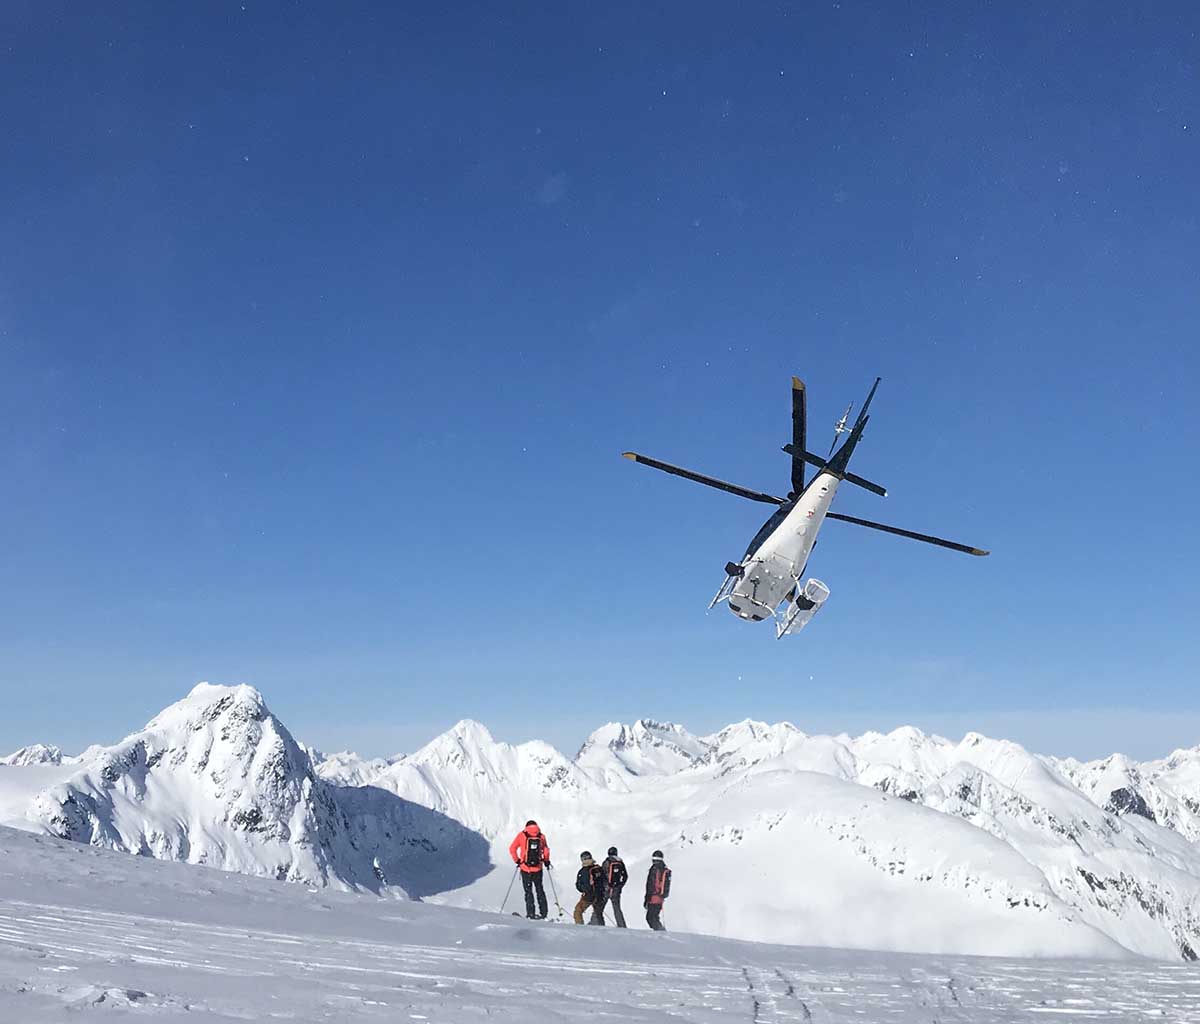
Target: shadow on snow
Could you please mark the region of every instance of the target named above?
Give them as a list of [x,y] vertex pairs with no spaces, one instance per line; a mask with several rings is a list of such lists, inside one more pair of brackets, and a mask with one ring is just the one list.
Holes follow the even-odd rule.
[[483,835],[468,828],[449,816],[404,799],[386,790],[372,786],[334,787],[337,802],[349,817],[359,848],[373,853],[384,883],[401,885],[413,897],[417,899],[470,885],[492,869],[488,843]]

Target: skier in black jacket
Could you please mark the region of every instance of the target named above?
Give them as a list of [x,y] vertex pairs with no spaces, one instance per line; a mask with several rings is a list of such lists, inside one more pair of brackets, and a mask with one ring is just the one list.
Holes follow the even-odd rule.
[[647,878],[644,905],[648,925],[654,930],[667,930],[661,919],[664,900],[670,896],[671,870],[665,865],[662,850],[657,850],[652,855],[653,859]]
[[605,895],[604,874],[600,866],[596,864],[589,851],[584,851],[581,855],[581,867],[577,875],[576,887],[581,896],[574,910],[573,917],[576,924],[584,924],[584,912],[588,907],[592,907],[592,917],[588,923],[592,925],[604,925],[604,920],[600,913]]
[[617,847],[610,847],[606,859],[601,865],[604,876],[605,894],[596,906],[602,919],[606,901],[612,907],[617,927],[625,929],[626,925],[620,902],[622,890],[628,879],[628,875],[624,862],[618,855]]

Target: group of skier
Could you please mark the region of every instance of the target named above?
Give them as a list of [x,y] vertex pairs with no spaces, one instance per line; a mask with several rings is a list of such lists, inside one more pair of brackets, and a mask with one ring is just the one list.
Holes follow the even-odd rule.
[[[626,923],[621,904],[621,896],[629,876],[617,847],[608,847],[606,859],[598,864],[588,850],[580,854],[581,865],[576,877],[576,889],[580,895],[573,913],[575,924],[585,924],[585,912],[592,910],[587,924],[605,926],[604,910],[611,906],[617,927],[625,929]],[[529,820],[510,845],[509,852],[522,878],[527,918],[544,920],[548,913],[548,903],[543,884],[543,870],[552,870],[548,840],[534,820]],[[671,871],[665,864],[662,851],[654,850],[648,873],[643,903],[649,928],[656,930],[666,930],[661,918],[664,901],[670,895]]]

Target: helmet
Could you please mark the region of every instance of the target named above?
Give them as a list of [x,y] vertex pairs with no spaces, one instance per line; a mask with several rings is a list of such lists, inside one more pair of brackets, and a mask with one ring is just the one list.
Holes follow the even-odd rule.
[[581,861],[585,860],[589,860],[593,859],[590,851],[583,851],[580,855]]
[[537,825],[536,821],[531,819],[526,822],[526,827],[532,826],[536,826]]
[[652,859],[663,859],[663,854],[661,850],[655,850],[652,855]]
[[618,850],[615,846],[611,846],[613,847],[608,848],[607,855],[614,857],[618,855]]

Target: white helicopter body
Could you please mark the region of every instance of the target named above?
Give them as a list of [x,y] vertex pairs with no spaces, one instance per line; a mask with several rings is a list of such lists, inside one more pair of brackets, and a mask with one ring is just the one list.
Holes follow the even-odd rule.
[[[741,565],[744,573],[727,575],[727,594],[719,592],[713,603],[725,600],[734,614],[745,620],[759,621],[775,615],[775,609],[793,593],[807,563],[840,482],[835,475],[823,473],[818,475],[790,509],[781,508],[782,518],[776,523],[769,522],[771,530],[759,546],[746,556]],[[824,603],[830,592],[818,581],[812,580],[825,591],[816,605]]]

